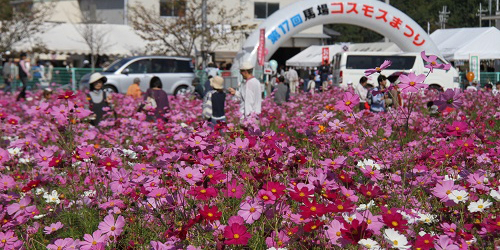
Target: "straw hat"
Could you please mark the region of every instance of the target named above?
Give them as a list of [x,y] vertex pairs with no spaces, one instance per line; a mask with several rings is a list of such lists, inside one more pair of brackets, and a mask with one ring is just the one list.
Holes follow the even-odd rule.
[[224,84],[224,80],[223,78],[219,76],[215,76],[210,79],[210,84],[212,87],[213,88],[217,90],[223,89],[224,87],[223,82]]
[[254,68],[254,64],[253,66],[250,62],[245,62],[240,66],[240,70],[250,70]]
[[93,73],[90,78],[89,83],[90,84],[92,84],[98,81],[99,80],[101,80],[103,84],[106,83],[107,79],[107,78],[100,73],[98,72],[94,73]]

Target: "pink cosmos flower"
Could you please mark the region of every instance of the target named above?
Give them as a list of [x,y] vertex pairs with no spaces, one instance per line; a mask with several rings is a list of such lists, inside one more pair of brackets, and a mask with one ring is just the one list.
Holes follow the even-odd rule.
[[99,208],[103,209],[114,208],[112,207],[117,207],[121,209],[127,208],[126,207],[126,206],[122,200],[116,199],[115,200],[111,200],[102,204],[99,205]]
[[244,219],[240,216],[231,216],[228,220],[228,225],[231,225],[235,223],[242,225],[244,225]]
[[379,73],[383,70],[391,66],[392,62],[388,60],[385,60],[380,66],[373,69],[369,69],[365,71],[365,76],[369,76],[375,73]]
[[244,186],[241,184],[238,185],[238,181],[235,179],[234,179],[230,182],[232,183],[227,183],[227,189],[224,189],[223,193],[227,197],[240,199],[244,193]]
[[456,189],[456,186],[454,185],[454,181],[450,180],[446,180],[441,183],[438,183],[432,190],[432,194],[441,200],[441,202],[445,202],[449,200],[448,194],[452,191]]
[[198,168],[194,169],[190,167],[185,167],[187,168],[179,168],[179,176],[187,182],[192,185],[199,181],[203,178],[203,175]]
[[333,220],[327,225],[328,229],[325,232],[326,235],[332,244],[339,246],[341,246],[339,242],[338,243],[338,239],[342,238],[341,229],[344,229],[343,223],[342,223],[337,220]]
[[104,236],[100,230],[96,230],[92,235],[88,234],[85,234],[84,237],[84,241],[81,242],[81,250],[87,250],[94,249],[95,246],[99,244],[105,244],[107,240],[108,237],[105,235]]
[[208,146],[208,143],[204,141],[202,137],[198,136],[193,137],[195,138],[190,138],[187,142],[189,146],[193,147],[197,147],[203,150]]
[[47,249],[52,250],[71,249],[73,245],[73,249],[76,249],[76,245],[80,243],[79,242],[79,240],[76,241],[76,244],[75,245],[75,240],[71,238],[67,238],[63,239],[58,239],[52,244],[47,245]]
[[434,68],[439,69],[448,70],[452,67],[451,66],[450,64],[441,64],[437,63],[437,56],[432,55],[427,57],[424,50],[423,52],[422,50],[421,55],[422,59],[427,62],[429,63],[423,67],[428,68],[429,68],[431,73],[432,73]]
[[434,101],[434,104],[439,107],[438,108],[439,111],[442,111],[448,108],[456,109],[460,108],[463,104],[463,99],[464,95],[465,94],[461,93],[461,90],[457,88],[458,89],[448,89],[444,92],[439,94],[438,100]]
[[26,209],[31,202],[31,199],[27,196],[26,196],[18,203],[14,203],[10,205],[7,207],[7,211],[9,215],[13,215],[14,213],[14,218],[20,215],[22,215],[24,214]]
[[244,138],[243,140],[240,138],[236,138],[234,143],[230,144],[230,147],[233,149],[237,149],[235,150],[242,149],[246,149],[249,145],[249,140],[248,138]]
[[[0,148],[0,164],[2,164],[10,160],[10,155],[8,151],[4,149]],[[1,186],[1,181],[0,184]]]
[[428,86],[428,85],[422,83],[425,81],[426,77],[424,74],[416,75],[412,72],[407,76],[403,74],[399,76],[400,84],[398,84],[398,86],[401,90],[402,93],[406,93],[410,92],[411,93],[416,92],[420,89],[429,87]]
[[382,235],[381,230],[385,225],[385,224],[382,219],[382,216],[380,215],[377,216],[373,215],[371,211],[367,209],[367,210],[364,211],[359,213],[356,213],[356,219],[357,219],[361,222],[365,221],[368,225],[368,229],[373,231],[375,235]]
[[6,191],[16,186],[16,185],[15,179],[8,175],[4,175],[0,174],[0,191]]
[[251,200],[247,201],[245,201],[240,204],[240,209],[237,214],[243,218],[244,219],[246,223],[251,224],[255,221],[259,219],[263,211],[263,207],[257,203]]
[[435,246],[434,246],[436,250],[459,250],[459,247],[456,245],[454,245],[452,240],[446,235],[442,235],[437,239],[435,241]]
[[10,249],[8,248],[14,249],[14,246],[18,239],[15,235],[13,231],[8,231],[6,232],[0,232],[0,248],[3,249]]
[[189,192],[187,193],[195,197],[195,199],[204,201],[208,200],[217,196],[217,191],[216,189],[212,187],[206,188],[202,186],[193,186]]
[[288,237],[286,232],[283,230],[278,232],[277,234],[274,230],[271,234],[271,236],[266,238],[266,244],[268,248],[272,247],[277,248],[283,248],[290,239],[290,237]]
[[370,180],[377,182],[378,181],[383,179],[383,176],[379,170],[372,168],[372,166],[368,165],[364,167],[366,168],[362,168],[360,169],[362,173],[363,173],[365,177],[370,178]]
[[115,238],[120,235],[123,232],[123,228],[125,224],[125,221],[124,217],[120,215],[115,222],[114,216],[110,214],[105,217],[103,222],[100,223],[98,227],[102,232],[104,234],[108,236],[114,236]]
[[44,233],[48,235],[49,234],[51,234],[62,228],[64,225],[60,222],[56,222],[58,223],[52,223],[51,225],[44,228]]
[[336,105],[335,106],[336,109],[339,110],[347,112],[352,112],[353,109],[359,104],[360,100],[359,101],[359,96],[350,92],[345,92],[343,96],[342,100],[337,101]]

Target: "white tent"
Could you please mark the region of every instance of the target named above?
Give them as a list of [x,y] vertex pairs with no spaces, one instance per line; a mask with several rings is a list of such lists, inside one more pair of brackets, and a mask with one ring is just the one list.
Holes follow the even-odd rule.
[[103,34],[102,39],[103,48],[98,53],[102,55],[120,55],[124,56],[131,55],[135,53],[143,53],[147,44],[147,42],[142,39],[134,32],[133,28],[127,25],[103,24],[76,24],[66,23],[62,24],[46,24],[46,32],[34,35],[29,39],[25,39],[14,45],[14,50],[21,51],[30,51],[40,41],[49,50],[60,54],[64,53],[71,54],[91,54],[90,48],[85,42],[81,34],[86,29],[86,25],[90,25],[94,31],[94,34]]
[[445,59],[452,61],[457,60],[469,60],[469,54],[478,54],[480,59],[500,59],[500,30],[494,27],[486,27],[484,28],[469,28],[443,29],[437,30],[431,34],[431,37],[442,53]]
[[360,51],[371,51],[378,52],[376,51],[391,52],[399,52],[401,51],[398,46],[393,43],[360,43],[356,44],[341,44],[322,46],[311,46],[304,50],[299,53],[285,62],[287,66],[302,67],[316,67],[321,66],[322,58],[322,49],[328,46],[329,50],[330,62],[332,62],[335,54],[343,51],[346,49],[351,52]]

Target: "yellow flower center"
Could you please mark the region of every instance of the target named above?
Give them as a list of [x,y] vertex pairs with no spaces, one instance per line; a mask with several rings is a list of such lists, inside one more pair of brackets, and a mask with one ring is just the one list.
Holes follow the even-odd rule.
[[457,196],[457,200],[462,200],[463,197],[461,196]]
[[345,105],[347,105],[347,106],[351,104],[351,101],[347,101],[346,100]]
[[461,130],[460,129],[458,126],[454,129],[457,131]]
[[399,225],[398,222],[394,221],[391,223],[394,227],[397,227]]
[[478,208],[483,208],[483,205],[478,205]]
[[424,240],[425,245],[426,244],[429,244],[430,241],[426,239],[427,240]]
[[451,193],[451,190],[447,190],[446,193],[447,195]]
[[314,206],[313,206],[309,209],[314,212],[315,211],[318,209]]
[[271,192],[276,193],[277,191],[274,187],[271,191]]
[[98,242],[94,241],[93,240],[92,245],[97,245],[97,243]]
[[318,227],[315,225],[314,225],[310,227],[312,228],[310,229],[314,230]]
[[203,189],[199,191],[203,194],[207,192],[205,191],[207,190]]
[[300,197],[304,197],[305,195],[305,193],[301,192],[299,194]]
[[371,196],[373,194],[369,191],[368,191],[365,193],[369,196]]
[[367,224],[371,224],[372,222],[369,218],[367,221]]
[[343,210],[345,208],[341,205],[339,205],[336,207],[340,210]]
[[398,245],[398,241],[396,240],[394,240],[393,243],[396,247]]
[[190,173],[185,176],[188,178],[190,179],[194,176]]
[[110,229],[112,231],[114,231],[116,229],[113,225]]
[[234,234],[233,238],[235,239],[239,239],[240,238],[239,234]]
[[270,198],[266,195],[265,195],[261,198],[264,200],[268,200]]
[[236,189],[234,188],[230,190],[234,193],[235,191],[236,193]]
[[341,236],[341,232],[339,231],[340,232],[336,232],[336,235],[340,237]]
[[412,81],[412,82],[409,83],[410,86],[414,86],[416,83]]
[[213,217],[213,213],[210,213],[210,212],[206,215],[209,217]]
[[253,213],[254,212],[257,210],[253,207],[251,207],[249,211]]

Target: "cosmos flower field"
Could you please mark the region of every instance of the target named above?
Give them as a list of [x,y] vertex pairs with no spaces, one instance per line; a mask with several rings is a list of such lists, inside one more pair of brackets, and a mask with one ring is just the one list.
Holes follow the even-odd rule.
[[[211,128],[201,120],[201,101],[171,97],[172,112],[168,113],[168,122],[150,123],[144,113],[136,113],[139,102],[119,94],[113,95],[114,110],[117,116],[102,121],[98,129],[89,125],[84,93],[57,93],[49,100],[41,102],[41,92],[29,93],[29,101],[15,103],[15,96],[3,94],[0,100],[1,135],[0,148],[0,248],[5,249],[390,249],[493,249],[500,244],[500,192],[499,188],[500,166],[500,98],[485,92],[461,92],[404,91],[405,104],[399,109],[380,114],[353,109],[357,96],[334,87],[325,93],[293,95],[291,102],[279,106],[265,98],[259,127],[251,122],[240,124],[237,103],[228,99],[226,109],[229,123]],[[439,112],[431,113],[426,105],[428,101],[437,101]]]

